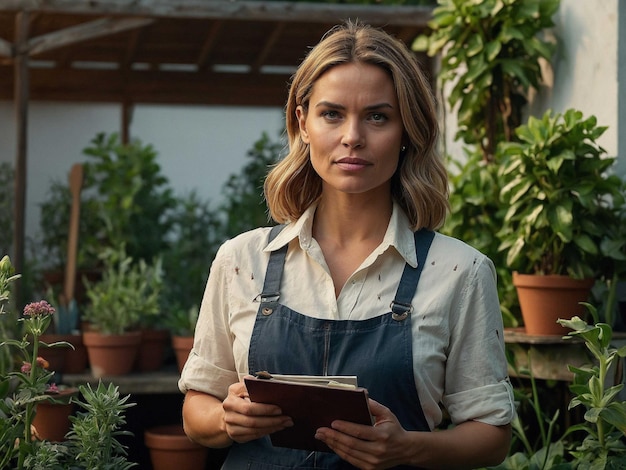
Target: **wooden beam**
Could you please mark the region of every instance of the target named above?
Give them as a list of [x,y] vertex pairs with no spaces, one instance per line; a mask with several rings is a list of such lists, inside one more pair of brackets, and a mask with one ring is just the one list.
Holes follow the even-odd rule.
[[129,70],[132,63],[134,59],[140,40],[141,35],[144,30],[142,27],[142,29],[138,29],[132,32],[128,42],[126,51],[121,67],[124,70]]
[[[208,73],[132,70],[122,75],[116,70],[70,69],[31,69],[31,100],[123,103],[127,98],[132,98],[133,103],[166,103],[212,105],[273,106],[283,107],[287,98],[289,75],[268,74]],[[6,89],[11,87],[10,77],[5,76],[0,66],[0,99],[7,99]],[[85,87],[84,83],[89,83],[90,87]]]
[[271,33],[263,45],[262,49],[257,56],[254,63],[252,65],[252,72],[257,73],[265,62],[265,60],[272,50],[275,44],[280,37],[285,27],[285,22],[281,22],[276,24]]
[[203,72],[207,68],[210,63],[210,58],[218,37],[220,30],[222,26],[222,21],[215,21],[211,27],[205,40],[200,51],[197,61],[198,70]]
[[92,39],[97,37],[110,35],[128,30],[142,27],[153,22],[153,19],[143,18],[123,18],[119,19],[109,18],[103,18],[94,21],[50,33],[31,39],[28,43],[29,54],[32,56],[58,48]]
[[299,21],[333,23],[348,19],[358,19],[364,22],[377,25],[394,24],[425,26],[432,16],[433,7],[427,6],[343,4],[339,3],[328,4],[324,3],[243,0],[236,1],[161,0],[151,2],[103,0],[4,0],[0,5],[0,10],[14,11],[23,9],[70,14],[106,15],[207,19],[234,19],[264,21]]
[[[22,52],[18,52],[15,58],[14,67],[14,98],[16,129],[15,183],[14,220],[14,242],[13,264],[17,273],[23,273],[24,263],[25,231],[25,219],[27,172],[27,147],[29,84],[29,62],[28,55]],[[26,44],[29,33],[29,12],[18,12],[15,18],[15,43],[17,51],[22,51],[22,46]],[[21,282],[16,283],[16,297],[19,311],[23,300],[21,297]]]

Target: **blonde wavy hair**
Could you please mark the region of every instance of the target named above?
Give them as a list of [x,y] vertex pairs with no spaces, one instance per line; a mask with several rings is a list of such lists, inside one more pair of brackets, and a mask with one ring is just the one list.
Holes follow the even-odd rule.
[[444,164],[437,150],[439,134],[435,103],[430,86],[413,53],[400,41],[381,30],[370,26],[352,22],[348,22],[331,29],[307,55],[292,78],[286,109],[286,126],[289,148],[287,155],[272,168],[265,180],[264,191],[271,217],[278,223],[287,223],[298,219],[308,207],[319,199],[322,189],[322,181],[311,165],[308,145],[302,141],[296,113],[297,106],[301,105],[307,110],[314,83],[327,71],[337,65],[360,62],[375,65],[387,71],[394,83],[404,128],[406,150],[401,155],[398,167],[392,178],[392,196],[406,213],[414,230],[422,228],[437,229],[444,223],[448,208],[448,180]]

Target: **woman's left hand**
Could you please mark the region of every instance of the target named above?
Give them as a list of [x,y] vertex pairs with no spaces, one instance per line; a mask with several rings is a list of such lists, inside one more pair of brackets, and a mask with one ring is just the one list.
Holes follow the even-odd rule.
[[335,421],[331,424],[331,428],[321,428],[317,430],[316,438],[322,441],[343,459],[360,469],[373,470],[385,469],[406,463],[411,444],[408,432],[403,429],[395,415],[388,408],[373,400],[369,399],[370,409],[375,419],[375,426],[368,426],[342,421]]

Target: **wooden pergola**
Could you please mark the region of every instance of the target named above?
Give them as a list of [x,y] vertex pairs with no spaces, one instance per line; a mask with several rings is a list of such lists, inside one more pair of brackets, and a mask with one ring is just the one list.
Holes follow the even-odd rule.
[[[26,180],[28,102],[33,101],[111,102],[122,104],[121,136],[127,140],[133,105],[139,103],[269,106],[284,106],[289,78],[310,47],[316,43],[330,27],[347,19],[357,20],[383,28],[408,44],[425,29],[432,14],[431,7],[340,4],[270,1],[198,0],[0,0],[0,100],[14,101],[16,127],[14,264],[19,271],[23,267]],[[427,57],[422,57],[426,67],[430,67]]]

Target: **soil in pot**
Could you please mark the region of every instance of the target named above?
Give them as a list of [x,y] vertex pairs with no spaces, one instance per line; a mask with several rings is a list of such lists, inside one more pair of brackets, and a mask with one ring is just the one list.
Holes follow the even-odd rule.
[[191,441],[185,434],[181,425],[177,424],[175,425],[167,425],[154,427],[146,430],[144,434],[145,444],[149,447],[153,470],[201,470],[205,468],[209,449]]

